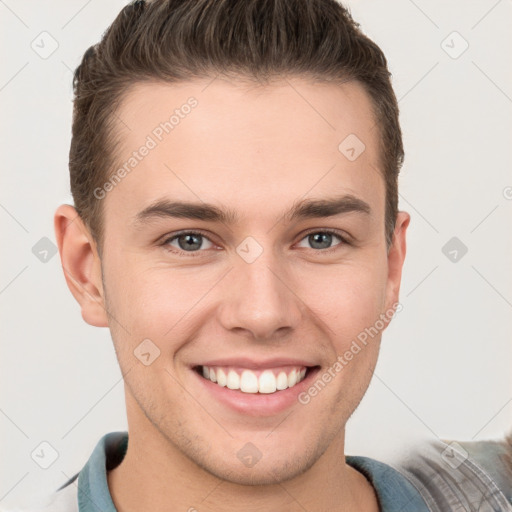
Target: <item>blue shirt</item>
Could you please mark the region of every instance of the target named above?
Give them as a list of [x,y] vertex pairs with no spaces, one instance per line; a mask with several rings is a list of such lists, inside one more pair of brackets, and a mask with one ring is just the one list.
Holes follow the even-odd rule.
[[[435,440],[427,442],[410,451],[395,467],[364,456],[345,456],[347,464],[363,474],[374,487],[381,512],[491,512],[512,512],[512,473],[506,457],[510,457],[509,445],[496,443],[493,447],[490,442],[452,443]],[[56,491],[41,512],[116,512],[108,487],[107,472],[120,464],[126,453],[128,442],[128,432],[110,432],[100,439],[83,469]]]

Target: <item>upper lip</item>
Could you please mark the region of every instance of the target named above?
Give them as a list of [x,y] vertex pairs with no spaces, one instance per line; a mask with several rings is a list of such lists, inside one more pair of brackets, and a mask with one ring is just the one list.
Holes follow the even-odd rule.
[[225,358],[205,361],[194,365],[192,367],[201,366],[231,366],[257,370],[277,367],[282,366],[304,366],[309,367],[316,366],[316,364],[306,359],[288,358],[282,357],[262,360],[258,360],[242,357],[237,358]]

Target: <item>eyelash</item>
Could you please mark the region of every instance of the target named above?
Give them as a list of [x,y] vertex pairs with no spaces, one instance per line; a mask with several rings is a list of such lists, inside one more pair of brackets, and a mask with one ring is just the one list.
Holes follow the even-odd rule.
[[[173,248],[169,248],[168,244],[172,241],[184,235],[198,235],[206,239],[212,243],[215,243],[210,238],[200,231],[184,231],[173,234],[172,236],[166,238],[160,245],[164,247],[168,251],[175,254],[181,255],[185,254],[185,257],[194,257],[201,256],[203,250],[193,251],[184,251]],[[303,237],[299,240],[301,241],[309,235],[318,233],[334,235],[340,239],[341,243],[329,248],[314,250],[317,252],[325,254],[329,254],[339,249],[340,246],[347,245],[352,245],[346,237],[342,235],[338,230],[326,229],[320,230],[316,229],[305,233]]]

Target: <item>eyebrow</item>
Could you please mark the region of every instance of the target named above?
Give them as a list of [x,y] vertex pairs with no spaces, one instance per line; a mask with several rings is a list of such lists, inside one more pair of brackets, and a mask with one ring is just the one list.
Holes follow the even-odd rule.
[[[167,199],[160,199],[151,204],[136,215],[134,221],[135,226],[142,226],[154,219],[163,218],[181,218],[217,222],[228,224],[236,224],[240,218],[236,210],[222,209],[212,204],[177,201],[171,201]],[[325,218],[342,214],[355,213],[371,215],[372,211],[368,203],[350,194],[329,198],[300,200],[294,203],[290,209],[283,215],[284,220],[288,222],[305,219],[316,218]]]

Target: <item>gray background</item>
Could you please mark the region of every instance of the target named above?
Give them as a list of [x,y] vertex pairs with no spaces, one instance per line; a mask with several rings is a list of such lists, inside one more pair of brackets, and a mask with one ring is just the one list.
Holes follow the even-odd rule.
[[[347,453],[389,460],[404,443],[431,437],[461,440],[499,438],[512,426],[511,344],[512,310],[512,185],[511,122],[512,116],[511,1],[353,0],[347,3],[367,34],[381,46],[388,57],[401,110],[406,158],[400,181],[400,207],[412,215],[401,293],[402,310],[384,334],[380,359],[368,393],[347,426]],[[53,212],[60,202],[71,202],[67,166],[71,123],[72,73],[87,47],[97,41],[125,2],[91,0],[31,1],[0,0],[2,64],[0,71],[1,141],[2,146],[0,216],[3,237],[0,276],[1,348],[0,375],[0,508],[22,503],[53,491],[82,468],[99,438],[107,432],[127,429],[122,381],[108,330],[87,326],[65,283],[58,255],[45,254],[44,236],[54,243]],[[454,262],[445,245],[454,236],[467,247],[467,253]]]

